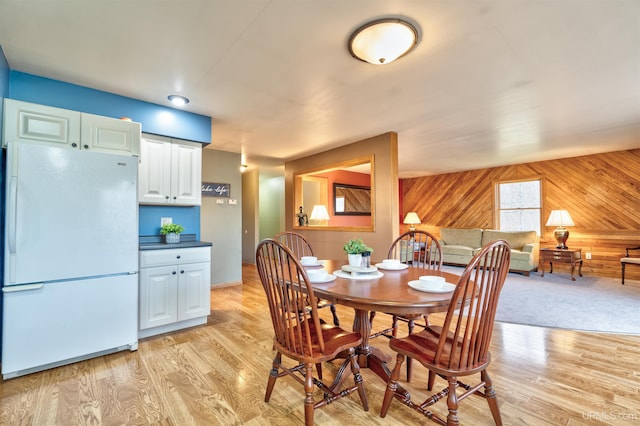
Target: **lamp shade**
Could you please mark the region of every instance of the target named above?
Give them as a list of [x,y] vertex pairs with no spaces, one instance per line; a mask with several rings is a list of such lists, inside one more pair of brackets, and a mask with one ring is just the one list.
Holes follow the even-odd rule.
[[329,220],[330,218],[327,210],[325,206],[323,205],[314,205],[310,218],[310,220],[320,221],[323,220]]
[[421,221],[416,212],[408,212],[405,217],[403,223],[412,225],[421,223]]
[[571,226],[575,226],[575,225],[570,215],[567,210],[552,210],[548,220],[545,226],[553,226],[562,227]]
[[421,223],[421,221],[418,215],[414,212],[408,212],[405,217],[403,221],[404,224],[409,224],[409,230],[411,231],[415,231],[416,227],[414,226]]
[[390,63],[407,53],[417,44],[418,38],[418,33],[414,26],[405,21],[398,19],[381,19],[366,24],[357,29],[351,36],[349,40],[349,50],[354,58],[373,64],[381,65]]

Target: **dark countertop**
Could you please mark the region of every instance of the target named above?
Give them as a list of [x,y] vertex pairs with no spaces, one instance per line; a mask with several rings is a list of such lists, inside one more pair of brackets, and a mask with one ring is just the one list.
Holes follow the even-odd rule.
[[139,250],[151,250],[174,249],[187,248],[212,246],[211,242],[202,241],[196,240],[195,234],[180,234],[180,242],[168,244],[164,242],[164,236],[160,235],[148,236],[139,236]]

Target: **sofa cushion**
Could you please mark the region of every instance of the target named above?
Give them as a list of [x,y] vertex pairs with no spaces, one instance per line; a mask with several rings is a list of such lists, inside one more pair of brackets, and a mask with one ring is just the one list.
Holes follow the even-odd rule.
[[472,256],[476,253],[476,249],[468,246],[454,245],[450,245],[449,244],[441,246],[443,255],[451,255]]
[[522,250],[525,245],[537,242],[537,236],[535,231],[510,231],[484,230],[482,237],[482,246],[494,241],[502,239],[508,242],[512,250]]
[[467,229],[461,228],[440,228],[440,236],[446,245],[451,245],[464,246],[474,248],[478,248],[482,246],[482,238],[483,232],[481,228],[471,228]]

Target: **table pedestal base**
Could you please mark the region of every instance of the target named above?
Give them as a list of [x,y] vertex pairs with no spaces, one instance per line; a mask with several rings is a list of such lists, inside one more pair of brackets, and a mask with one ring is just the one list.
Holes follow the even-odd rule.
[[[369,312],[356,309],[354,319],[353,330],[360,333],[362,337],[362,343],[356,350],[357,359],[360,368],[368,368],[381,378],[385,383],[389,381],[391,373],[386,363],[391,361],[392,357],[384,353],[379,349],[369,345],[369,338],[371,331],[371,323],[369,319]],[[339,369],[331,386],[331,390],[340,388],[351,370],[347,368],[347,364],[343,364],[341,368]],[[408,396],[408,392],[398,385],[396,392]],[[340,358],[347,357],[346,353],[338,355]]]

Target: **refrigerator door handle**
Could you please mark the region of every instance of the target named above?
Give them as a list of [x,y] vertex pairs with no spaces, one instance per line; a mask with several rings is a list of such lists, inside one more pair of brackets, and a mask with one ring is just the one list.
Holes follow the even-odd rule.
[[12,176],[10,180],[9,199],[10,204],[8,210],[8,228],[7,233],[9,254],[16,254],[16,244],[17,222],[17,176]]
[[35,283],[33,284],[20,285],[10,286],[6,286],[2,288],[2,292],[4,293],[8,293],[24,291],[36,290],[40,289],[44,287],[44,283]]

